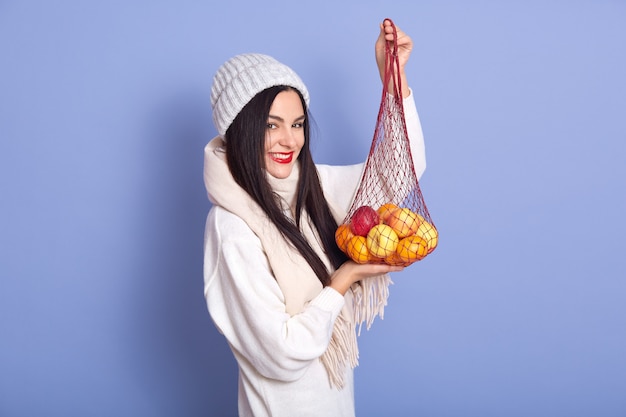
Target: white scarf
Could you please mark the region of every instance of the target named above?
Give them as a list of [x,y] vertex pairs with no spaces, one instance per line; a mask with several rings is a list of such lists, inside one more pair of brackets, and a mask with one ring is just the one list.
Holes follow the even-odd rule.
[[[227,165],[224,144],[218,135],[205,148],[204,179],[210,201],[242,218],[261,241],[274,275],[285,298],[285,311],[292,316],[301,312],[312,299],[317,296],[322,289],[322,284],[307,262],[267,217],[260,207],[234,180]],[[351,290],[346,293],[346,303],[335,322],[329,346],[320,359],[328,372],[331,385],[343,388],[346,366],[349,365],[353,368],[358,365],[358,351],[356,327],[366,323],[368,330],[376,316],[382,317],[388,296],[388,287],[391,282],[390,277],[386,274],[380,276],[368,278],[352,286]],[[295,199],[296,187],[299,176],[299,164],[295,164],[294,168],[290,176],[282,181],[268,175],[268,179],[275,192],[285,200],[285,209],[289,210],[295,207]],[[332,269],[305,211],[301,220],[301,231],[309,243],[331,271]],[[341,222],[346,213],[335,213],[336,221]]]

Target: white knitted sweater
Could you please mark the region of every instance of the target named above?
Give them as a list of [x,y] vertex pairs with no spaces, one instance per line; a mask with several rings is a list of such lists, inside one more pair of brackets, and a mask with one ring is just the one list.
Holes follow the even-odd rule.
[[[324,288],[297,314],[291,315],[286,312],[285,298],[274,276],[260,239],[241,218],[215,205],[209,213],[206,226],[204,264],[204,291],[209,311],[216,326],[228,342],[239,366],[239,395],[238,404],[240,416],[354,416],[353,371],[347,365],[344,389],[340,390],[329,385],[329,376],[320,359],[328,347],[335,321],[344,306],[350,307],[352,300],[351,290],[344,297],[331,288]],[[331,205],[345,212],[349,206],[364,167],[360,164],[351,166],[317,165],[325,196]],[[421,128],[412,95],[403,102],[416,174],[420,176],[425,169],[424,144]]]

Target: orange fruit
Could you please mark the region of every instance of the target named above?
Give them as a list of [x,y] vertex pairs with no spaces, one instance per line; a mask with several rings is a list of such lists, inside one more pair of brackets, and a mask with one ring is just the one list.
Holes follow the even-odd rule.
[[408,266],[410,263],[402,260],[397,252],[394,252],[388,256],[384,259],[384,262],[389,265],[396,266]]
[[346,254],[355,262],[360,264],[364,264],[371,260],[371,256],[367,247],[366,238],[365,236],[360,236],[356,235],[351,238],[347,241],[346,250]]
[[413,235],[401,239],[397,246],[396,251],[399,255],[400,259],[406,262],[414,262],[423,259],[428,253],[428,245],[425,239],[419,236]]
[[346,252],[348,240],[354,236],[354,235],[351,231],[349,224],[346,223],[339,225],[335,233],[335,239],[338,246],[343,252]]
[[398,206],[392,203],[386,203],[379,207],[377,211],[380,217],[381,221],[382,222],[386,224],[386,222],[388,218],[391,213],[392,212],[399,208]]

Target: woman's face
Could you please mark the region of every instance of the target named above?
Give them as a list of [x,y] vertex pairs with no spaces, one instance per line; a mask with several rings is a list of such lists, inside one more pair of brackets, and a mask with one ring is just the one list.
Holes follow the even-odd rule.
[[298,93],[293,90],[287,90],[279,93],[275,98],[270,109],[267,124],[265,144],[265,162],[268,173],[277,179],[283,179],[289,176],[304,144],[305,138],[304,131],[305,113]]

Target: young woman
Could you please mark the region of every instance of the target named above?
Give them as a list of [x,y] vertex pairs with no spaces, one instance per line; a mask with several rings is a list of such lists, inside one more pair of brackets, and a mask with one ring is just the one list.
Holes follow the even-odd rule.
[[[239,367],[239,415],[244,416],[354,416],[353,369],[359,360],[356,339],[357,327],[366,322],[368,326],[383,309],[388,295],[389,273],[403,268],[377,264],[357,264],[348,260],[335,244],[334,233],[347,211],[361,176],[363,165],[341,166],[314,165],[310,152],[308,113],[309,93],[302,81],[290,68],[266,55],[245,54],[230,58],[216,73],[211,95],[214,122],[219,134],[205,148],[205,183],[212,205],[206,224],[204,265],[205,295],[211,318],[230,345]],[[403,89],[405,115],[417,177],[425,168],[422,132],[404,70],[412,47],[412,39],[397,28],[397,39]],[[393,40],[392,28],[387,20],[380,25],[380,34],[375,45],[377,64],[383,78],[386,42]]]

